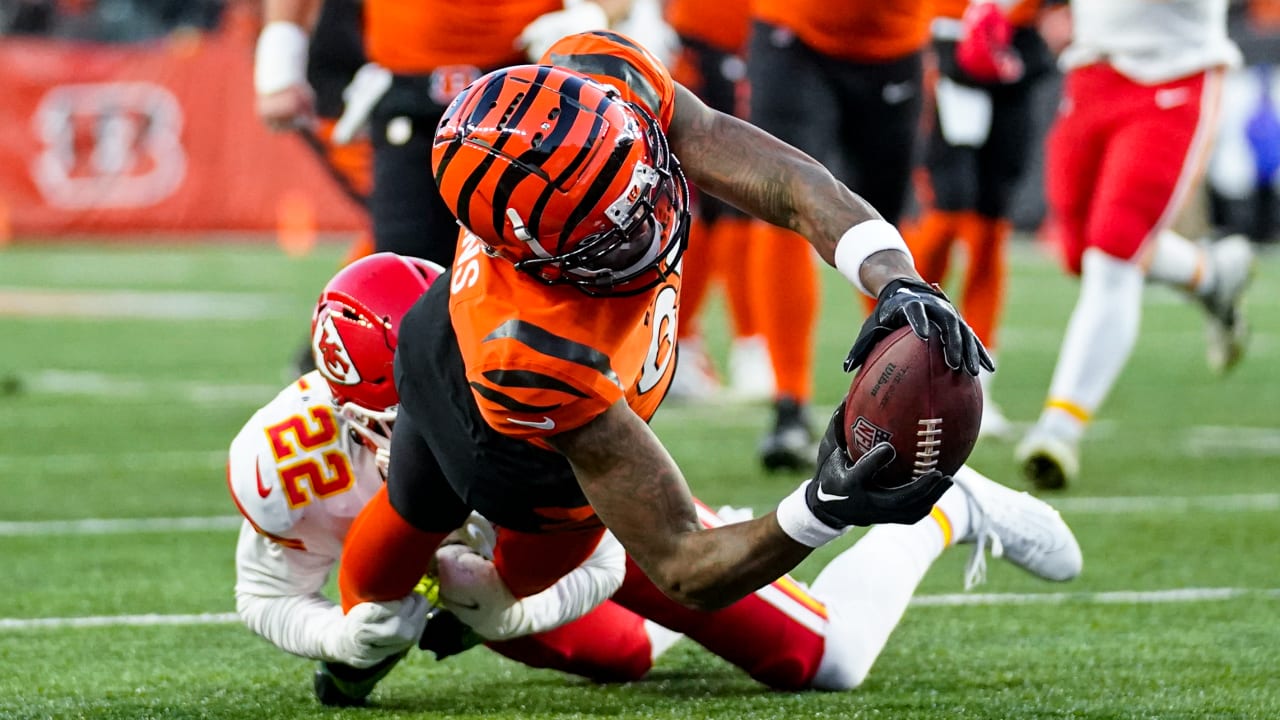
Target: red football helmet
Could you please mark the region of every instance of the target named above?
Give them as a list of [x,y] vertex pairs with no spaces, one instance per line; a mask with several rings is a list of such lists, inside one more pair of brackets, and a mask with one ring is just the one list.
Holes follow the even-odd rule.
[[641,106],[623,101],[616,90],[570,70],[551,66],[525,65],[494,71],[473,82],[448,108],[435,134],[432,155],[435,177],[443,198],[463,226],[481,239],[489,253],[513,262],[516,268],[548,284],[571,284],[590,294],[632,294],[652,288],[676,270],[690,230],[686,180],[656,120]]
[[316,367],[325,379],[341,414],[358,433],[378,447],[389,447],[390,427],[395,418],[398,396],[393,379],[393,364],[400,323],[405,314],[444,270],[436,263],[383,251],[362,258],[341,269],[323,289],[314,312],[312,322],[312,349]]

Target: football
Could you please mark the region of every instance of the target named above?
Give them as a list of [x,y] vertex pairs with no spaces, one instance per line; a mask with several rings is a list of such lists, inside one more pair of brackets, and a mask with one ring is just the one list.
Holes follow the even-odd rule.
[[936,469],[949,476],[964,464],[976,442],[982,414],[982,392],[978,379],[964,371],[951,370],[945,363],[941,338],[936,332],[923,341],[908,327],[902,327],[884,338],[873,350],[855,376],[846,399],[843,428],[849,455],[855,460],[879,443],[886,441],[895,446],[896,458],[876,476],[877,485],[895,487],[907,484],[926,472]]

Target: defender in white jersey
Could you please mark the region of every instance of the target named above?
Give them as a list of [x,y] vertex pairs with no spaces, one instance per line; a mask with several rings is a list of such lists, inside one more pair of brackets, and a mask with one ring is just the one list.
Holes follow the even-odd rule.
[[1143,286],[1149,280],[1180,288],[1206,312],[1209,336],[1208,353],[1210,368],[1223,373],[1242,356],[1247,329],[1239,307],[1253,269],[1253,254],[1247,239],[1232,236],[1211,244],[1193,242],[1169,229],[1189,196],[1198,186],[1214,137],[1223,70],[1240,62],[1239,51],[1226,35],[1227,0],[1073,0],[1070,5],[1074,27],[1072,42],[1060,59],[1067,73],[1059,115],[1047,141],[1046,192],[1053,226],[1069,271],[1081,277],[1080,295],[1066,332],[1042,415],[1014,452],[1028,478],[1041,489],[1062,488],[1079,473],[1079,444],[1085,430],[1125,366],[1138,337]]
[[[418,643],[431,609],[438,624],[444,617],[417,592],[397,601],[363,604],[346,614],[322,593],[355,516],[382,488],[397,397],[391,376],[399,319],[442,271],[436,264],[383,252],[348,265],[324,288],[313,320],[312,345],[318,369],[296,380],[252,416],[230,445],[228,484],[233,499],[244,518],[236,553],[237,579],[235,589],[238,613],[249,628],[287,652],[323,662],[316,678],[316,694],[324,704],[357,704],[414,644]],[[439,599],[447,601],[450,594],[481,595],[484,603],[466,602],[465,621],[484,638],[498,640],[547,631],[588,612],[615,591],[623,581],[624,559],[621,547],[608,535],[593,555],[549,591],[517,601],[495,587],[501,580],[471,560],[492,547],[494,530],[484,519],[473,515],[458,537],[460,545],[442,547]],[[537,640],[500,652],[535,665],[539,657],[521,657],[520,650],[537,649]],[[469,563],[458,572],[450,558],[465,546]],[[636,622],[627,632],[643,631]]]

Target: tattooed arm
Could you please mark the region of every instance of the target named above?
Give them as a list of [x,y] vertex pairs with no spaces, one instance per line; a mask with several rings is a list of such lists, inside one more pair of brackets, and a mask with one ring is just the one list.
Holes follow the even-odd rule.
[[622,400],[583,427],[546,438],[549,443],[570,461],[581,487],[596,513],[630,555],[663,592],[682,604],[701,609],[721,608],[786,574],[813,550],[785,534],[773,512],[746,522],[706,530],[699,524],[688,486],[678,467],[646,423]]
[[[796,232],[807,238],[827,264],[835,265],[835,247],[846,230],[859,223],[882,218],[876,210],[837,179],[817,160],[749,123],[710,108],[685,87],[677,83],[674,115],[667,133],[673,150],[689,179],[697,187],[728,202],[754,216]],[[919,279],[910,257],[902,252],[888,250],[872,254],[860,268],[862,283],[873,296],[889,281],[903,277]]]

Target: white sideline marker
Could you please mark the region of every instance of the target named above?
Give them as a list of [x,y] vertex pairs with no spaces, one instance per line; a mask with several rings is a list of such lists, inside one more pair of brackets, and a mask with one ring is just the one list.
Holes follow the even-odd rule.
[[[1184,588],[1150,591],[1121,591],[1086,593],[1002,593],[921,595],[912,599],[911,605],[915,607],[1038,605],[1071,603],[1108,605],[1181,603],[1226,601],[1250,597],[1280,598],[1280,589],[1229,588]],[[174,615],[152,614],[40,618],[0,618],[0,631],[81,628],[216,625],[239,623],[236,613],[203,613]]]

